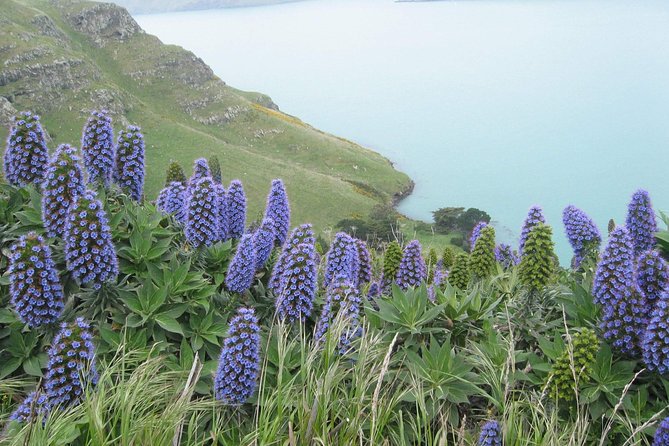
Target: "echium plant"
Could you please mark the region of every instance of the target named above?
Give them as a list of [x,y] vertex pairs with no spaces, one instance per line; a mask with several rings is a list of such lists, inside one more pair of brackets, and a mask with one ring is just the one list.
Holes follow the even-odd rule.
[[85,168],[88,174],[88,183],[98,183],[108,188],[111,182],[114,168],[115,154],[114,138],[112,124],[112,120],[106,110],[92,112],[83,130],[81,148],[83,155]]
[[209,157],[208,164],[210,168],[211,175],[213,180],[219,184],[223,183],[222,182],[222,175],[220,163],[219,158],[214,155]]
[[209,246],[218,241],[220,236],[219,223],[219,197],[216,192],[217,190],[216,183],[209,177],[204,177],[197,181],[191,190],[187,191],[187,215],[185,229],[185,235],[187,240],[194,248],[198,248],[202,246]]
[[473,228],[470,234],[469,241],[470,252],[471,250],[472,252],[478,239],[483,229],[488,226],[488,223],[484,221],[479,221]]
[[42,184],[42,217],[48,237],[63,237],[69,209],[76,197],[83,193],[85,189],[83,174],[80,164],[80,159],[76,154],[76,150],[70,146],[65,144],[58,147],[46,168],[44,180]]
[[230,322],[228,333],[223,345],[214,382],[214,390],[215,398],[227,405],[240,405],[246,402],[253,394],[257,388],[260,369],[260,328],[253,308],[240,308],[235,316]]
[[628,207],[628,211],[626,221],[626,226],[630,234],[634,248],[635,255],[638,255],[645,251],[652,249],[655,245],[654,235],[657,231],[657,224],[655,215],[648,192],[644,190],[638,190],[633,195]]
[[185,186],[186,186],[187,180],[185,173],[182,166],[176,161],[171,161],[166,171],[166,176],[165,187],[169,186],[173,182],[178,182]]
[[273,221],[266,217],[253,235],[254,246],[255,248],[256,270],[262,269],[267,262],[271,255],[274,245],[275,238]]
[[172,214],[177,221],[182,224],[186,223],[188,215],[186,186],[185,186],[180,182],[174,181],[160,191],[157,199],[156,206],[163,214]]
[[428,252],[426,259],[426,265],[428,273],[427,283],[432,283],[434,278],[434,273],[437,267],[438,267],[439,261],[436,250],[432,246]]
[[641,254],[637,259],[635,271],[635,282],[638,294],[641,294],[646,301],[650,312],[657,301],[662,292],[669,287],[669,271],[667,263],[656,250],[650,250]]
[[448,246],[444,248],[441,259],[442,267],[448,270],[452,267],[455,261],[455,253],[452,247]]
[[77,197],[70,209],[65,230],[65,259],[67,263],[67,268],[78,281],[83,284],[91,285],[98,290],[104,282],[115,280],[119,272],[118,261],[107,216],[95,192],[88,190]]
[[505,270],[510,268],[518,264],[520,260],[516,252],[513,251],[510,245],[506,244],[498,244],[495,249],[495,259]]
[[519,277],[520,281],[525,287],[531,291],[538,291],[544,288],[554,280],[556,273],[557,266],[551,227],[543,223],[538,223],[532,227],[526,238],[522,255],[519,267]]
[[569,205],[563,211],[563,222],[568,240],[574,252],[574,256],[572,264],[577,269],[585,259],[589,257],[595,259],[599,250],[602,239],[599,230],[593,220],[584,212],[573,205]]
[[339,317],[344,322],[345,328],[340,337],[339,342],[339,349],[342,354],[346,352],[351,341],[361,333],[360,319],[361,303],[359,293],[357,289],[347,276],[342,274],[335,277],[327,290],[326,294],[325,303],[322,309],[321,315],[317,323],[314,337],[318,342],[322,341],[333,322]]
[[554,363],[547,382],[549,387],[551,397],[557,401],[573,401],[579,390],[582,386],[590,381],[592,371],[599,348],[599,341],[593,331],[586,328],[574,335],[571,342],[558,359]]
[[214,181],[214,189],[216,197],[216,202],[218,226],[217,240],[221,240],[226,241],[229,237],[229,229],[228,214],[227,210],[228,206],[228,198],[227,193],[223,185],[219,184]]
[[302,243],[314,245],[315,243],[315,238],[311,224],[303,224],[293,229],[284,245],[278,258],[273,267],[271,276],[267,287],[273,292],[275,296],[280,292],[281,276],[282,278],[288,259],[289,255],[292,249]]
[[303,320],[311,314],[317,289],[317,265],[315,259],[315,247],[311,244],[299,244],[291,250],[282,279],[281,289],[276,304],[279,319],[292,323]]
[[655,305],[643,336],[641,347],[643,360],[649,370],[658,372],[663,375],[669,374],[669,291],[664,290]]
[[117,139],[114,180],[118,186],[129,196],[136,201],[140,201],[143,195],[145,171],[145,146],[144,137],[139,127],[130,124],[125,131],[121,130]]
[[416,287],[427,279],[427,269],[422,254],[422,246],[418,240],[412,240],[405,248],[396,277],[396,283],[401,289],[406,290],[411,287]]
[[652,446],[669,446],[669,416],[661,421],[658,427],[655,432],[653,441]]
[[328,287],[337,276],[345,275],[353,285],[357,287],[357,283],[359,276],[360,260],[356,240],[344,232],[338,232],[335,236],[329,250],[326,255],[326,263],[324,277],[324,286]]
[[359,268],[358,280],[357,281],[359,287],[370,282],[372,279],[372,262],[370,253],[366,243],[362,240],[356,239],[355,241],[357,245],[358,250]]
[[188,179],[187,186],[189,193],[193,190],[198,182],[202,179],[207,178],[211,178],[211,172],[209,167],[208,162],[205,158],[199,158],[194,161],[192,173],[191,177]]
[[244,233],[246,222],[247,199],[243,187],[242,182],[238,180],[232,180],[229,186],[227,194],[227,206],[228,234],[229,238],[234,239],[239,239]]
[[448,282],[453,286],[466,291],[471,278],[471,273],[469,265],[470,263],[470,258],[468,254],[464,253],[460,253],[455,258],[454,264],[448,276]]
[[273,179],[270,190],[267,198],[267,202],[264,217],[271,218],[274,222],[274,230],[276,238],[276,245],[279,246],[283,245],[287,237],[290,225],[290,208],[287,195],[283,181],[279,179]]
[[633,284],[634,260],[634,255],[632,241],[629,233],[626,227],[622,226],[618,226],[611,232],[608,242],[601,255],[596,271],[592,290],[594,303],[604,306],[608,305],[610,300],[632,288]]
[[473,248],[470,258],[470,268],[473,276],[477,279],[484,279],[490,277],[496,269],[495,248],[495,229],[491,226],[487,225],[482,228]]
[[498,421],[488,421],[482,426],[478,441],[476,446],[502,446],[503,442],[503,436],[501,427]]
[[522,255],[525,243],[528,237],[531,230],[537,225],[541,223],[546,223],[545,218],[542,209],[538,206],[532,206],[529,210],[526,218],[522,227],[519,245],[519,253]]
[[9,271],[10,301],[21,321],[31,327],[37,327],[47,324],[55,323],[62,313],[64,306],[64,299],[63,288],[54,262],[52,258],[51,250],[42,237],[33,232],[20,237],[16,244],[11,247]]
[[3,160],[3,166],[6,180],[10,185],[21,187],[30,184],[39,184],[43,181],[45,167],[48,161],[48,151],[45,134],[39,121],[39,116],[26,111],[13,118],[13,124],[10,131]]
[[382,291],[386,293],[390,291],[391,284],[394,282],[398,272],[403,255],[402,249],[400,245],[397,241],[392,241],[387,246],[385,250],[383,262],[383,274],[381,282],[382,287]]
[[225,280],[226,287],[230,292],[243,293],[249,289],[253,283],[256,270],[256,266],[255,249],[253,239],[253,235],[249,234],[245,234],[240,241],[235,254],[229,265]]
[[48,352],[49,358],[44,383],[48,404],[51,409],[57,406],[64,407],[80,403],[87,384],[93,385],[97,384],[98,377],[96,366],[94,345],[89,323],[79,316],[73,323],[62,323],[60,330],[54,339]]

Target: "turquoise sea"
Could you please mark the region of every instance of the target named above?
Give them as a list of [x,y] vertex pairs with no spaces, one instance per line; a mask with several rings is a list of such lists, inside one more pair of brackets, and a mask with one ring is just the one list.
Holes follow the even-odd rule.
[[590,213],[605,234],[609,217],[623,223],[628,199],[637,187],[649,189],[657,210],[669,210],[669,1],[660,0],[463,0],[399,3],[388,0],[313,0],[275,6],[173,13],[136,16],[141,26],[164,41],[187,47],[205,60],[221,78],[235,87],[268,93],[283,111],[298,116],[318,128],[352,139],[389,157],[416,181],[415,193],[400,204],[400,210],[412,217],[430,220],[433,209],[448,206],[478,207],[492,214],[500,240],[515,241],[528,208],[536,203],[544,207],[564,264],[570,256],[561,221],[562,208],[572,203]]

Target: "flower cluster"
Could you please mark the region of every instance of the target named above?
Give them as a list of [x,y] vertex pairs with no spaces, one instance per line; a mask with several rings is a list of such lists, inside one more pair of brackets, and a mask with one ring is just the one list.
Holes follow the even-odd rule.
[[643,253],[637,259],[635,274],[635,281],[637,292],[643,296],[650,307],[654,305],[663,290],[669,287],[669,272],[667,263],[656,250],[651,250]]
[[44,181],[42,185],[42,216],[47,235],[52,238],[64,236],[68,212],[70,207],[77,197],[84,192],[85,188],[82,170],[80,166],[80,160],[74,148],[65,144],[58,147],[46,168]]
[[279,179],[274,179],[272,183],[267,199],[267,203],[264,216],[273,220],[277,246],[282,246],[287,237],[290,225],[290,209],[287,194],[283,182]]
[[22,112],[14,118],[14,122],[9,135],[3,161],[5,176],[8,183],[15,186],[22,186],[42,183],[45,167],[48,161],[48,151],[44,132],[39,121],[40,117],[29,112]]
[[84,164],[88,174],[88,183],[101,183],[106,189],[110,185],[114,168],[115,154],[114,140],[112,124],[112,119],[104,109],[103,111],[93,111],[86,124],[83,131],[81,147],[84,159]]
[[241,181],[237,180],[232,180],[229,186],[227,196],[227,218],[229,227],[228,228],[228,237],[234,239],[239,239],[244,234],[244,230],[246,223],[246,214],[247,202],[245,193]]
[[471,252],[474,248],[476,243],[481,233],[482,229],[488,226],[488,223],[484,221],[479,221],[473,228],[470,234],[469,240],[469,244],[470,250]]
[[54,339],[48,352],[49,359],[44,384],[49,407],[54,409],[57,405],[63,407],[76,404],[80,402],[87,383],[94,385],[97,383],[98,375],[96,370],[93,337],[90,331],[90,325],[81,317],[71,324],[63,323],[60,330]]
[[217,400],[229,405],[240,405],[247,401],[256,390],[260,369],[260,330],[254,310],[250,308],[240,308],[235,317],[231,320],[227,337],[222,348],[214,384],[215,396]]
[[220,198],[217,194],[217,184],[209,177],[204,177],[197,181],[195,185],[186,192],[187,198],[186,209],[187,207],[187,216],[185,230],[185,234],[186,238],[191,245],[196,248],[203,246],[209,246],[219,240],[220,236],[219,222],[219,202]]
[[361,306],[361,301],[356,287],[346,275],[338,275],[332,282],[327,290],[325,301],[315,332],[315,339],[319,341],[323,340],[329,328],[336,319],[341,319],[346,326],[340,337],[339,344],[340,353],[345,353],[348,349],[350,342],[361,333],[361,328],[359,322]]
[[382,290],[380,285],[379,282],[375,281],[370,284],[370,285],[367,292],[367,298],[371,300],[372,300],[380,296]]
[[186,187],[181,182],[174,181],[160,191],[156,204],[158,209],[165,214],[172,214],[179,223],[185,224],[188,216],[187,199]]
[[657,225],[655,215],[648,192],[644,190],[639,190],[633,194],[629,204],[626,225],[630,234],[634,248],[635,255],[638,255],[645,251],[652,249],[655,244],[654,234],[657,232]]
[[651,313],[650,318],[643,336],[641,347],[643,360],[649,370],[665,375],[669,373],[669,291],[664,290],[660,296]]
[[519,276],[520,282],[532,291],[537,291],[543,288],[551,282],[555,276],[557,264],[552,237],[552,231],[551,227],[543,223],[538,223],[532,227],[526,238],[522,255],[519,267]]
[[191,176],[188,180],[187,185],[188,191],[191,192],[199,181],[205,178],[211,178],[211,172],[209,167],[208,162],[205,158],[199,158],[194,161],[193,167],[193,171]]
[[48,414],[49,408],[48,399],[45,393],[39,390],[30,393],[10,416],[10,420],[22,423],[28,423],[35,419],[41,419]]
[[256,266],[255,249],[253,239],[253,235],[249,234],[245,234],[239,242],[235,255],[231,261],[226,275],[225,282],[227,289],[232,292],[243,293],[251,287],[255,276]]
[[229,233],[228,214],[227,210],[228,208],[228,197],[224,187],[220,184],[213,181],[216,198],[216,210],[218,222],[218,227],[217,240],[226,240],[229,238],[228,233]]
[[631,238],[627,229],[624,226],[615,228],[610,235],[608,243],[603,251],[596,271],[592,290],[594,302],[604,306],[611,300],[630,289],[633,284],[634,256],[633,248]]
[[500,424],[496,421],[487,421],[481,429],[481,430],[477,444],[477,446],[502,446],[503,442],[503,436]]
[[276,262],[273,267],[272,273],[267,287],[276,295],[280,292],[281,278],[285,269],[291,251],[301,243],[315,245],[315,239],[312,227],[310,224],[304,224],[292,230],[286,243],[283,247],[281,252]]
[[312,244],[301,244],[291,250],[282,279],[281,290],[277,299],[277,313],[280,319],[292,323],[303,320],[311,314],[317,289],[317,265],[315,261],[315,250]]
[[427,269],[422,254],[422,246],[418,240],[413,240],[405,247],[403,256],[400,263],[396,278],[396,283],[401,289],[406,290],[411,287],[416,287],[427,279]]
[[495,258],[497,262],[501,264],[504,269],[508,269],[518,264],[520,260],[516,252],[513,251],[510,245],[506,244],[498,244],[495,249]]
[[344,232],[338,232],[335,236],[326,257],[326,268],[324,276],[324,286],[328,287],[336,277],[344,274],[355,287],[357,283],[359,276],[360,262],[356,240]]
[[372,262],[370,253],[365,242],[361,240],[356,239],[355,241],[357,245],[358,250],[359,268],[359,272],[357,282],[360,287],[364,284],[369,283],[372,279]]
[[599,348],[599,342],[593,330],[585,329],[574,335],[570,348],[567,348],[555,362],[548,379],[551,387],[551,397],[555,400],[573,401],[577,393],[580,386],[588,382],[594,365]]
[[491,226],[487,225],[482,228],[473,248],[470,258],[470,268],[472,275],[478,279],[483,279],[491,276],[496,268],[495,249],[495,229]]
[[51,254],[51,250],[42,237],[33,232],[20,237],[16,244],[12,246],[10,254],[9,278],[10,282],[10,300],[21,321],[31,327],[37,327],[56,322],[63,310],[64,304],[64,298],[63,289]]
[[169,186],[173,182],[178,182],[185,186],[187,181],[183,168],[177,161],[171,161],[167,169],[166,174],[166,178],[165,187]]
[[144,138],[139,127],[131,125],[124,131],[120,131],[117,142],[114,176],[115,181],[125,193],[129,195],[134,201],[140,201],[143,194],[145,170],[145,145]]
[[659,425],[655,432],[653,441],[652,446],[669,446],[669,417],[662,420]]
[[259,227],[255,232],[253,238],[255,250],[256,270],[262,269],[270,257],[274,246],[274,241],[275,241],[273,220],[265,218]]
[[389,293],[391,286],[394,282],[398,272],[403,255],[402,249],[400,245],[397,241],[392,241],[387,246],[384,254],[383,269],[383,274],[381,282],[383,293]]
[[528,237],[530,232],[534,227],[540,223],[545,223],[545,220],[542,209],[538,206],[532,206],[529,210],[526,218],[522,227],[519,245],[519,253],[522,255],[525,243]]
[[599,231],[593,220],[584,212],[573,205],[568,205],[563,212],[563,222],[568,240],[571,245],[574,252],[573,267],[578,268],[584,259],[589,256],[595,256],[599,250],[602,239]]
[[95,192],[87,190],[76,198],[70,210],[65,230],[65,258],[68,269],[81,284],[92,284],[95,289],[99,289],[103,283],[114,280],[118,274],[118,262],[106,213]]
[[449,284],[459,289],[466,290],[468,286],[471,277],[471,273],[469,265],[470,261],[469,255],[465,253],[460,253],[455,257],[454,264],[449,274],[448,279]]

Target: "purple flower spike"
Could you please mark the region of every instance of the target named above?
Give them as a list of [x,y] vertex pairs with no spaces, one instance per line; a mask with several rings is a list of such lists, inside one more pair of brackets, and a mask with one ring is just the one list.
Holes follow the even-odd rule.
[[136,201],[141,201],[143,194],[145,170],[145,145],[144,138],[139,127],[130,124],[125,131],[120,131],[117,143],[114,176],[114,180],[124,192]]
[[230,184],[228,191],[228,203],[227,210],[229,229],[228,227],[229,238],[238,239],[244,234],[244,230],[246,223],[246,216],[247,202],[245,193],[241,181],[237,180],[233,180]]
[[287,194],[283,182],[279,178],[272,181],[270,192],[267,198],[267,203],[264,218],[271,218],[274,222],[274,230],[276,238],[276,245],[279,246],[283,245],[287,237],[290,225],[290,209]]
[[21,112],[18,116],[14,117],[13,122],[7,142],[6,149],[3,160],[3,166],[7,182],[14,186],[21,187],[31,184],[39,184],[43,181],[45,168],[48,161],[48,149],[46,145],[46,137],[39,121],[40,117],[29,112]]
[[64,236],[69,209],[77,197],[83,193],[85,189],[82,170],[80,166],[80,159],[76,154],[76,150],[68,145],[60,145],[56,151],[46,168],[45,177],[42,187],[42,216],[47,235],[52,238]]
[[227,337],[222,348],[214,384],[215,398],[227,405],[240,405],[246,402],[256,390],[260,371],[260,329],[253,308],[240,308],[236,316],[231,320]]
[[185,230],[185,236],[189,243],[195,248],[203,246],[209,246],[218,241],[220,237],[219,220],[219,198],[217,185],[210,177],[206,177],[199,180],[193,187],[190,193],[186,192],[188,194],[187,205],[187,218]]
[[474,227],[471,232],[469,240],[470,251],[472,251],[480,235],[482,229],[489,225],[488,224],[488,223],[484,221],[479,221]]
[[167,187],[163,188],[159,194],[156,205],[161,212],[165,214],[172,214],[179,223],[184,224],[186,223],[188,214],[187,201],[187,195],[186,188],[181,182],[171,182]]
[[33,232],[27,235],[21,236],[17,243],[12,246],[10,254],[9,278],[10,284],[10,300],[21,321],[31,327],[38,327],[56,322],[61,315],[64,307],[64,293],[55,264],[52,259],[51,250],[42,237]]
[[563,221],[567,237],[574,251],[573,267],[578,268],[583,260],[589,254],[598,252],[601,244],[601,235],[595,223],[586,213],[572,205],[568,205],[563,212]]
[[313,244],[301,244],[291,250],[283,275],[281,291],[277,299],[277,313],[280,319],[293,323],[303,320],[310,315],[312,310],[317,288],[317,265],[315,261],[315,250]]
[[276,297],[280,291],[281,280],[291,251],[301,243],[315,245],[315,238],[311,224],[304,224],[292,230],[273,268],[268,287]]
[[530,232],[537,224],[541,223],[545,223],[545,218],[544,218],[542,209],[538,206],[532,206],[528,212],[528,214],[522,228],[519,246],[519,252],[522,256],[523,249],[528,236]]
[[418,286],[427,279],[427,269],[422,256],[422,246],[418,240],[412,240],[406,247],[401,261],[399,270],[397,274],[396,281],[397,285],[405,291],[409,288]]
[[205,158],[199,158],[194,161],[193,172],[191,176],[188,181],[187,186],[189,192],[192,192],[193,189],[199,181],[204,178],[211,178],[211,171],[209,167],[208,162]]
[[112,120],[107,111],[93,111],[86,124],[83,131],[81,147],[84,159],[84,164],[88,174],[88,183],[100,183],[107,189],[111,183],[115,160],[115,148],[112,124]]
[[243,293],[249,289],[253,283],[255,275],[256,268],[255,248],[253,242],[253,235],[249,234],[245,234],[240,241],[235,255],[230,263],[225,280],[226,287],[230,292]]
[[655,245],[654,235],[657,231],[657,224],[655,215],[648,192],[644,190],[638,190],[632,197],[628,210],[626,224],[631,236],[635,254],[639,255],[643,252],[652,249]]
[[256,269],[258,270],[262,269],[271,255],[274,245],[275,237],[274,232],[274,225],[272,219],[265,218],[254,234],[254,244],[256,251]]
[[104,282],[115,280],[119,272],[117,255],[113,244],[111,231],[105,211],[95,192],[87,190],[76,198],[70,209],[65,231],[65,259],[67,263],[67,268],[80,283],[92,285],[95,289],[99,289]]
[[477,446],[502,446],[503,442],[502,433],[500,424],[496,421],[489,421],[482,427],[480,435],[478,441]]
[[324,286],[328,287],[336,277],[342,275],[346,276],[351,283],[357,287],[360,274],[360,261],[359,257],[358,246],[355,239],[343,232],[339,232],[335,236],[330,248],[326,256],[326,269],[324,277]]

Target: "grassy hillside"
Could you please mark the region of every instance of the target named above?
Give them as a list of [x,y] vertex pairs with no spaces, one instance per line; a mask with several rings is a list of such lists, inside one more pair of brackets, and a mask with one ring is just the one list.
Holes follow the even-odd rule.
[[6,138],[8,118],[14,111],[27,109],[39,112],[52,139],[51,148],[64,142],[79,144],[81,129],[91,108],[107,108],[112,112],[116,130],[131,122],[142,126],[147,142],[147,197],[153,199],[162,186],[165,169],[171,158],[181,162],[189,173],[193,159],[215,155],[221,159],[224,180],[243,179],[250,200],[252,217],[258,214],[269,185],[268,178],[283,177],[292,200],[301,205],[294,209],[294,222],[310,221],[322,230],[344,217],[365,215],[377,204],[390,202],[412,185],[407,176],[395,170],[387,159],[349,141],[321,132],[298,119],[280,112],[266,95],[235,90],[215,76],[209,67],[193,54],[177,46],[162,44],[158,38],[144,33],[128,13],[116,5],[79,1],[5,0],[0,12],[0,118],[3,122],[0,137]]

